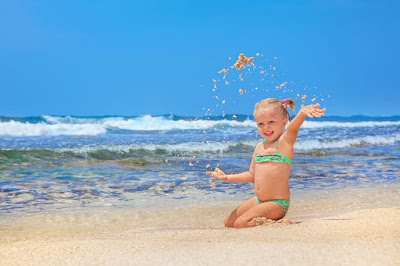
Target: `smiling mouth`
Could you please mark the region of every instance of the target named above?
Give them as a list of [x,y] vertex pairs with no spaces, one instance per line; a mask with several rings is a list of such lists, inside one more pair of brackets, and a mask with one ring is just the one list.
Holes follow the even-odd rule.
[[270,136],[274,133],[272,132],[266,132],[265,134],[266,136]]

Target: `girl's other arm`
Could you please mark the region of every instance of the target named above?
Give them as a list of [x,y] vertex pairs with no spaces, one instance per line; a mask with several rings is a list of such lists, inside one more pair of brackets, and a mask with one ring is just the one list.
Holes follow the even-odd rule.
[[226,175],[223,171],[217,168],[215,170],[211,172],[211,171],[205,173],[213,177],[222,181],[227,182],[242,183],[253,182],[254,180],[249,171],[237,174],[230,174]]
[[226,180],[223,181],[227,182],[242,183],[254,182],[254,178],[250,173],[249,171],[241,173],[237,174],[234,174],[226,175]]
[[296,142],[298,132],[305,119],[307,116],[311,118],[324,116],[325,108],[321,110],[322,109],[316,109],[321,105],[317,104],[314,104],[316,105],[311,105],[301,108],[299,112],[296,116],[290,123],[286,131],[283,136],[283,139],[288,143],[292,145]]
[[241,183],[254,182],[255,156],[258,145],[257,145],[253,154],[252,161],[250,166],[249,171],[237,174],[231,174],[227,175],[221,170],[217,168],[212,172],[205,172],[209,175],[213,177],[222,181],[228,182]]

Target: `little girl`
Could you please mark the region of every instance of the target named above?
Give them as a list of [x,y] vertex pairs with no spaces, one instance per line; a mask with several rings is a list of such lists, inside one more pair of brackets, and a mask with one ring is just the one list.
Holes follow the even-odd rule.
[[276,99],[268,98],[256,104],[254,111],[254,116],[260,136],[266,140],[257,144],[254,151],[249,171],[238,174],[227,175],[222,171],[217,168],[212,172],[207,172],[207,174],[222,181],[242,183],[249,182],[254,182],[255,196],[242,204],[238,207],[225,219],[224,223],[226,227],[242,228],[257,226],[253,219],[256,217],[263,217],[274,220],[278,220],[284,217],[288,210],[290,202],[290,194],[288,181],[291,169],[293,154],[293,147],[296,141],[298,131],[307,116],[311,118],[323,116],[326,109],[316,109],[321,105],[317,104],[303,107],[296,116],[289,124],[285,133],[284,130],[290,118],[287,108],[289,107],[294,111],[295,102],[289,98],[282,101]]

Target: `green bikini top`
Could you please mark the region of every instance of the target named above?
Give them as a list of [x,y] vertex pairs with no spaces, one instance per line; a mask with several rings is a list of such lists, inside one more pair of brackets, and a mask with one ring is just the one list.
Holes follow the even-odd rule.
[[[292,165],[292,161],[284,156],[278,153],[278,138],[276,141],[276,152],[271,154],[262,154],[256,155],[255,159],[255,163],[270,162],[274,162],[283,163],[287,165]],[[266,142],[268,140],[266,140],[262,142],[262,144]]]

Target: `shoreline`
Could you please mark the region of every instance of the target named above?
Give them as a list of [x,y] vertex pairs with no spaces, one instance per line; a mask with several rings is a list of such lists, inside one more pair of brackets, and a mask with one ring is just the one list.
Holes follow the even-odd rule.
[[[219,206],[184,207],[170,210],[150,210],[80,211],[40,214],[24,218],[0,225],[0,265],[14,264],[12,265],[35,264],[45,265],[54,264],[139,264],[151,265],[158,264],[242,264],[246,263],[275,264],[327,265],[342,264],[361,265],[367,263],[371,265],[396,265],[400,259],[400,227],[399,184],[388,187],[383,186],[359,189],[351,189],[320,194],[318,198],[311,194],[296,196],[287,217],[295,221],[294,225],[275,223],[248,229],[228,229],[223,227],[223,218],[238,204],[234,202],[223,203]],[[317,199],[320,205],[315,206],[311,199]]]
[[[110,214],[121,215],[120,213],[131,214],[139,213],[142,214],[151,213],[178,212],[187,210],[202,211],[211,210],[227,214],[244,202],[254,196],[253,188],[246,193],[240,192],[236,194],[224,194],[219,192],[213,195],[205,194],[200,201],[197,194],[195,200],[190,200],[190,197],[181,199],[177,199],[166,197],[156,197],[152,200],[141,198],[139,202],[131,200],[127,203],[119,205],[108,203],[104,200],[104,205],[99,205],[95,206],[87,205],[82,206],[72,205],[68,208],[65,207],[57,209],[55,205],[50,205],[48,209],[29,211],[16,209],[0,212],[0,226],[5,225],[18,223],[19,221],[36,217],[64,215],[70,216],[79,215],[83,213]],[[397,198],[400,203],[400,183],[396,182],[379,184],[371,182],[360,186],[351,185],[345,188],[315,189],[317,188],[291,189],[291,204],[287,216],[294,219],[315,218],[340,214],[353,210],[358,210],[370,208],[371,204],[376,208],[395,207],[400,205],[395,203]],[[326,207],[322,210],[315,206],[315,202],[319,202]]]

